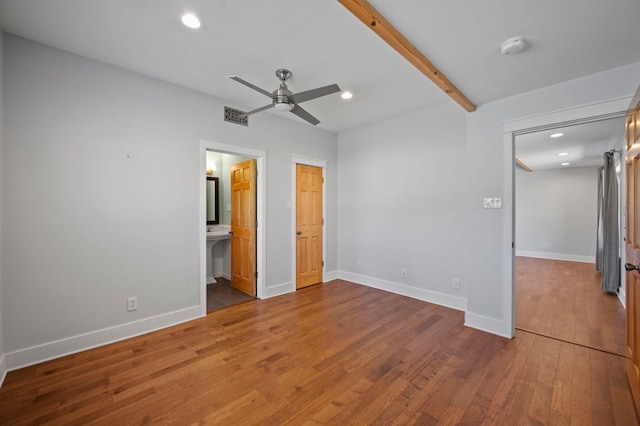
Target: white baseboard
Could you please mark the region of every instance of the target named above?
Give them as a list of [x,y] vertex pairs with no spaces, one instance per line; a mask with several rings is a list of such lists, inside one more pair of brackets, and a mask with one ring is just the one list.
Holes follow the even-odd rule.
[[626,293],[621,286],[619,290],[618,296],[617,296],[623,308],[626,310]]
[[357,274],[344,271],[338,271],[339,278],[374,288],[432,303],[458,310],[465,311],[467,306],[467,299],[429,290],[422,289],[406,285]]
[[268,298],[277,296],[295,291],[295,287],[293,282],[288,282],[265,288],[265,294],[263,298]]
[[86,350],[105,345],[192,320],[200,317],[200,306],[196,306],[140,320],[83,334],[11,352],[5,354],[6,360],[6,369],[10,371]]
[[[277,296],[295,291],[295,283],[291,282],[284,283],[267,287],[266,289],[264,298],[268,298]],[[331,281],[338,278],[338,271],[331,271],[329,272],[325,272],[324,281],[325,282]]]
[[512,334],[512,330],[507,330],[505,322],[501,320],[467,312],[465,314],[465,326],[501,336],[510,339],[514,337]]
[[547,259],[552,260],[570,261],[586,263],[595,263],[595,256],[586,256],[566,254],[543,252],[516,250],[516,256]]
[[325,273],[324,282],[328,282],[339,278],[339,271],[335,270],[333,271],[329,271]]
[[3,383],[7,373],[6,358],[4,354],[0,354],[0,387],[1,387]]

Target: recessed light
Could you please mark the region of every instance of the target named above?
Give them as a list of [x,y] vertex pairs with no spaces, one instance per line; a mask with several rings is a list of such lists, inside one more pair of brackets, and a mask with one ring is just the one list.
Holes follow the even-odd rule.
[[181,18],[182,23],[186,26],[193,29],[197,29],[201,27],[202,24],[200,19],[196,16],[194,14],[186,13],[188,14],[184,14]]
[[553,138],[557,138],[563,136],[563,133],[553,133],[555,134],[551,134],[550,137]]
[[571,164],[568,162],[564,162],[560,164],[563,166],[567,166]]
[[345,100],[348,100],[352,98],[353,96],[353,94],[349,91],[345,91],[341,94],[341,98]]
[[566,152],[562,152],[557,154],[559,155],[557,156],[566,156],[569,154]]

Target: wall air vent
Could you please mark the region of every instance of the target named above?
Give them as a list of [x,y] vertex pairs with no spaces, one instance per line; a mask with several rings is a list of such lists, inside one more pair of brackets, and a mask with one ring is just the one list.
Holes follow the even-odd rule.
[[230,122],[248,127],[248,117],[245,112],[232,108],[225,106],[224,109],[224,121]]

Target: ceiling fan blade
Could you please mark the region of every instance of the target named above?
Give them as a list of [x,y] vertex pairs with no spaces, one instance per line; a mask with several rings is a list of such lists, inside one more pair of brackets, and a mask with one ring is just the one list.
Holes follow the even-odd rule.
[[273,99],[273,95],[269,92],[254,85],[236,76],[229,76],[229,78],[238,82],[259,92]]
[[289,112],[293,113],[313,125],[317,125],[321,122],[318,120],[313,116],[301,107],[299,105],[295,105],[293,109]]
[[341,90],[337,84],[332,84],[334,85],[330,85],[290,95],[287,97],[297,103],[305,102],[306,101],[338,92]]
[[272,104],[267,105],[253,110],[245,113],[243,114],[246,116],[259,112],[265,110],[275,107],[274,106],[273,102]]

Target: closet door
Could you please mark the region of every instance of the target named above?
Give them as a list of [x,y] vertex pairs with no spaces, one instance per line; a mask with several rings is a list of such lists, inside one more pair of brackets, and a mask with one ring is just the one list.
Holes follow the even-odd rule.
[[322,257],[323,249],[323,206],[323,170],[319,167],[297,164],[296,169],[296,289],[302,288],[323,282],[323,261]]

